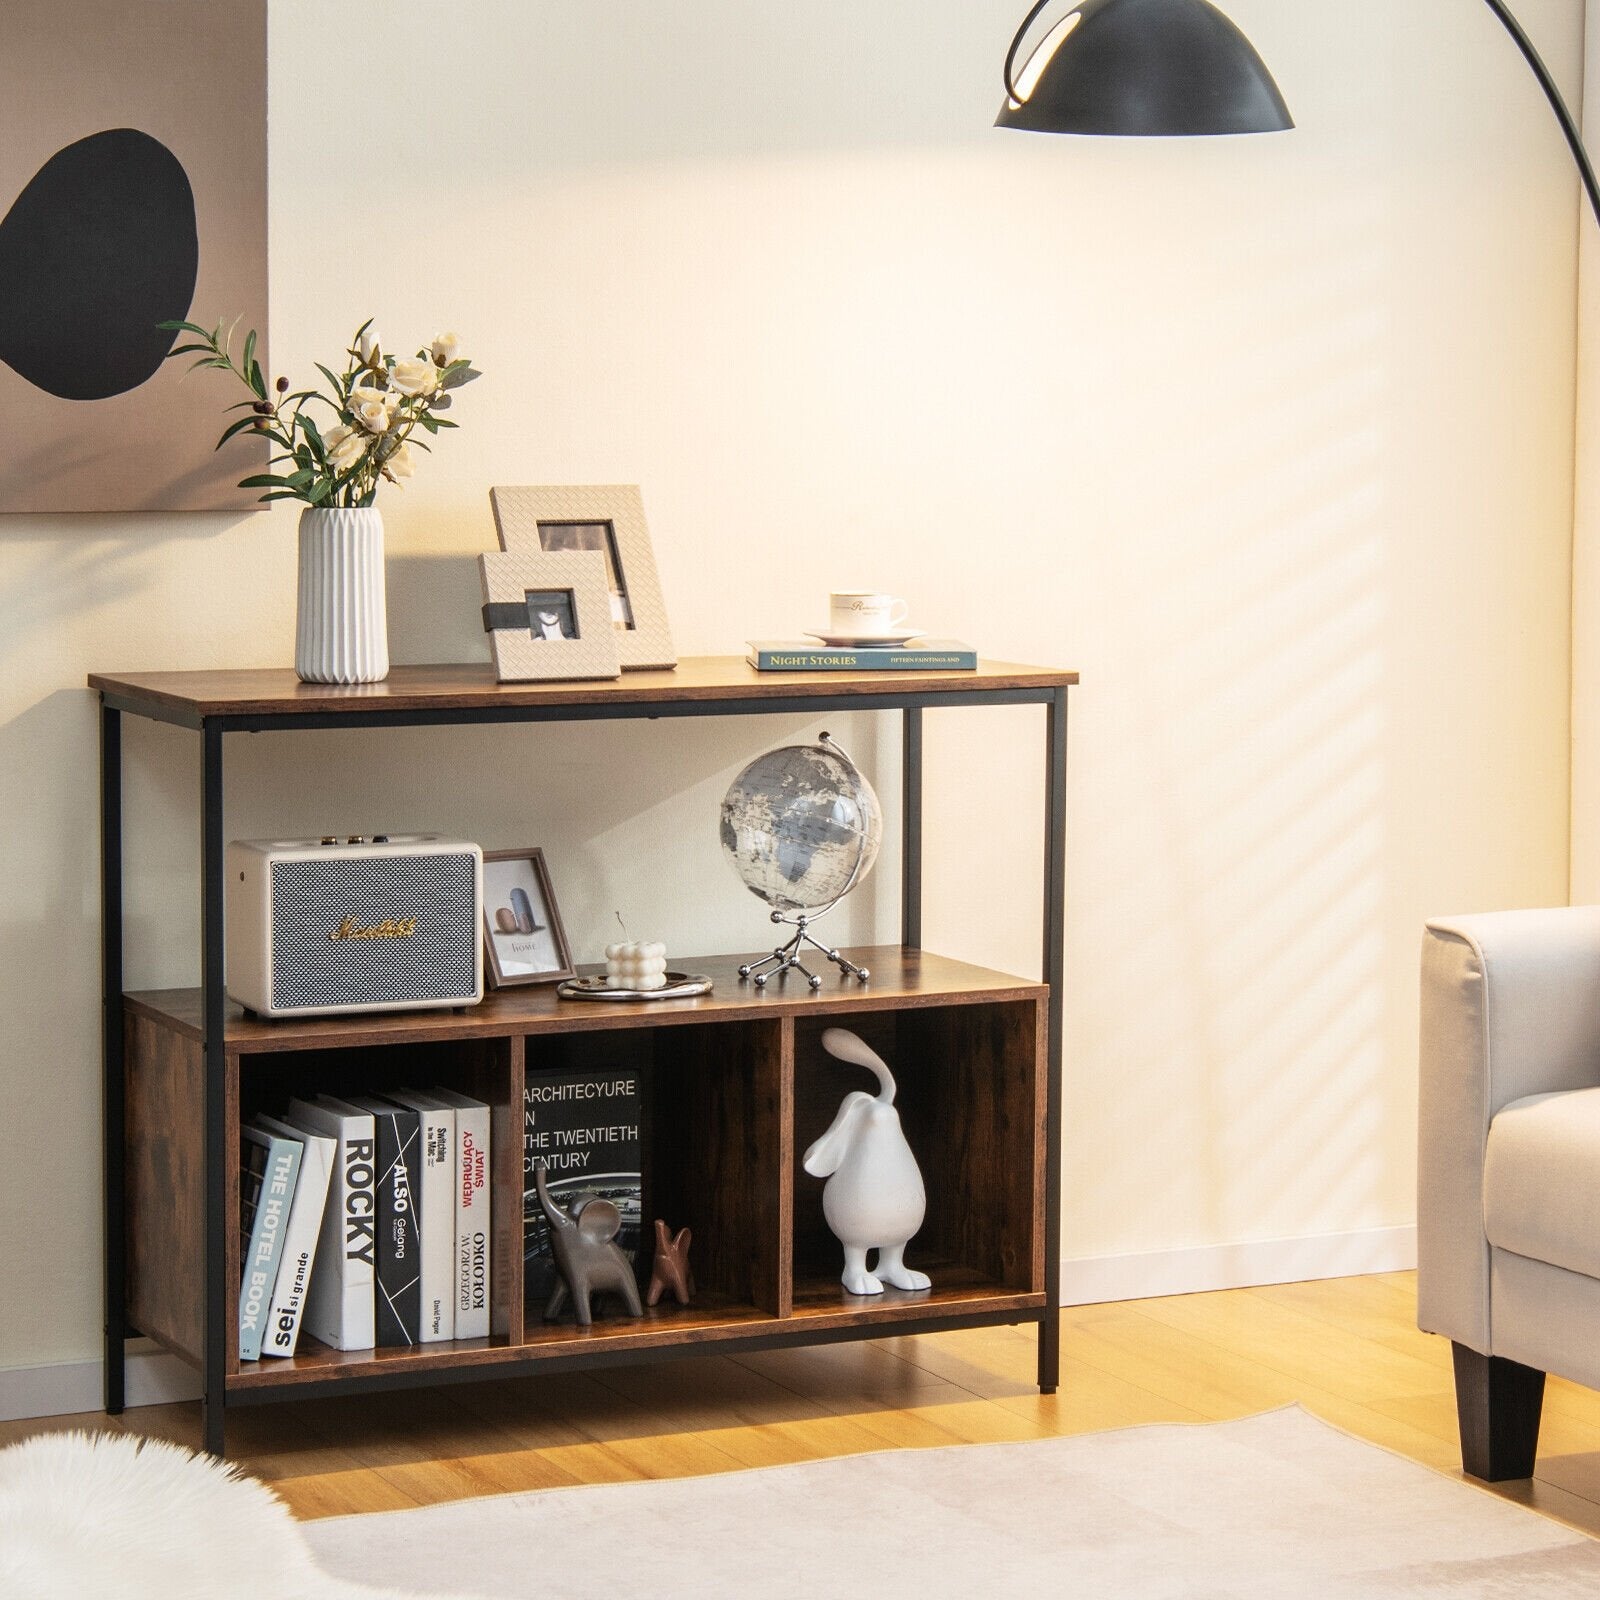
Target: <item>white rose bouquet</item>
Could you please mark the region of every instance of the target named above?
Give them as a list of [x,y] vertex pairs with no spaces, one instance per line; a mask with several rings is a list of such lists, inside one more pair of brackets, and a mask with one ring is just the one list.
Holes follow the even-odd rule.
[[[411,437],[419,429],[431,436],[458,424],[436,414],[451,407],[451,392],[481,375],[458,352],[458,335],[444,332],[412,358],[386,355],[369,318],[352,339],[342,375],[317,363],[328,387],[289,392],[289,380],[279,376],[270,394],[255,352],[257,332],[247,333],[238,362],[230,353],[234,328],[206,330],[187,321],[162,322],[161,329],[193,335],[197,341],[176,346],[169,356],[198,355],[191,370],[205,366],[229,371],[242,381],[252,396],[228,409],[248,412],[225,429],[216,448],[246,430],[266,435],[279,449],[268,464],[277,470],[244,478],[239,487],[262,489],[261,502],[293,498],[315,507],[371,507],[381,480],[397,484],[415,472],[412,448],[431,449],[424,439]],[[321,427],[305,409],[318,402],[333,412]]]

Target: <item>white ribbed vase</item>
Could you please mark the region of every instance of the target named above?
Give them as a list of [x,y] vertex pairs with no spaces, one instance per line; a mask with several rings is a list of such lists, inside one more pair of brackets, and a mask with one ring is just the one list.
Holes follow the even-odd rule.
[[295,667],[301,681],[316,683],[361,683],[382,681],[389,672],[382,514],[375,508],[307,508],[299,516],[298,595]]

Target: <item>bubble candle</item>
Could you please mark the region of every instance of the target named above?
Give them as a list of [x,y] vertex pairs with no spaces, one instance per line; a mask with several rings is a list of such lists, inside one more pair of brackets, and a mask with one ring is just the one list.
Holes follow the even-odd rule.
[[666,986],[666,969],[665,943],[657,941],[629,941],[609,944],[605,951],[608,984],[613,987],[640,990],[660,989]]

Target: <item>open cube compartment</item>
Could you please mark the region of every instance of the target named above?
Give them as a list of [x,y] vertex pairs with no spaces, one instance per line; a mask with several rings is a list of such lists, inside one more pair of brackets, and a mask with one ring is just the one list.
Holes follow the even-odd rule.
[[[796,1018],[794,1045],[794,1124],[793,1275],[796,1316],[998,1293],[1040,1292],[1043,1288],[1045,1021],[1041,1005],[1026,1000],[981,1004],[956,1004]],[[906,1264],[932,1276],[932,1290],[856,1297],[841,1287],[842,1249],[823,1213],[824,1180],[804,1172],[806,1150],[829,1128],[844,1096],[855,1089],[877,1095],[878,1084],[870,1071],[835,1058],[822,1047],[822,1034],[834,1026],[854,1032],[882,1057],[895,1077],[901,1126],[921,1169],[927,1201],[924,1223],[906,1249]]]
[[[239,1125],[262,1113],[283,1116],[292,1099],[381,1095],[390,1090],[448,1088],[482,1101],[491,1107],[490,1344],[509,1344],[521,1337],[520,1227],[515,1224],[520,1158],[520,1039],[487,1038],[236,1055]],[[362,1352],[332,1352],[304,1330],[294,1358],[238,1364],[239,1371],[270,1381],[327,1361],[347,1365]],[[442,1352],[482,1347],[482,1340],[418,1345],[407,1350],[368,1352],[373,1359],[410,1355],[437,1359]],[[237,1253],[239,1190],[237,1180],[229,1185],[231,1250]],[[236,1253],[230,1264],[230,1283],[238,1279]]]
[[[697,1292],[690,1307],[678,1307],[669,1294],[639,1323],[617,1319],[617,1305],[603,1300],[596,1312],[595,1333],[652,1335],[662,1324],[688,1324],[780,1314],[784,1228],[782,1023],[776,1018],[656,1027],[625,1027],[532,1036],[526,1040],[526,1082],[533,1087],[542,1075],[578,1070],[634,1075],[642,1097],[641,1146],[642,1195],[640,1263],[641,1288],[648,1283],[656,1218],[672,1229],[691,1228],[690,1262]],[[578,1334],[570,1319],[545,1325],[538,1305],[527,1306],[525,1339],[532,1344]],[[525,1168],[526,1205],[536,1208],[531,1165]]]

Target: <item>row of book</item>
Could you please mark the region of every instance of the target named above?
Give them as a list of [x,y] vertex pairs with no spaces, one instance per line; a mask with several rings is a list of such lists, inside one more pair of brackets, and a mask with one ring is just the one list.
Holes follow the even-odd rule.
[[258,1115],[242,1128],[239,1359],[294,1355],[302,1327],[322,1343],[346,1351],[489,1335],[489,1106],[455,1091],[439,1088],[428,1092],[404,1090],[368,1097],[294,1099],[282,1117]]

